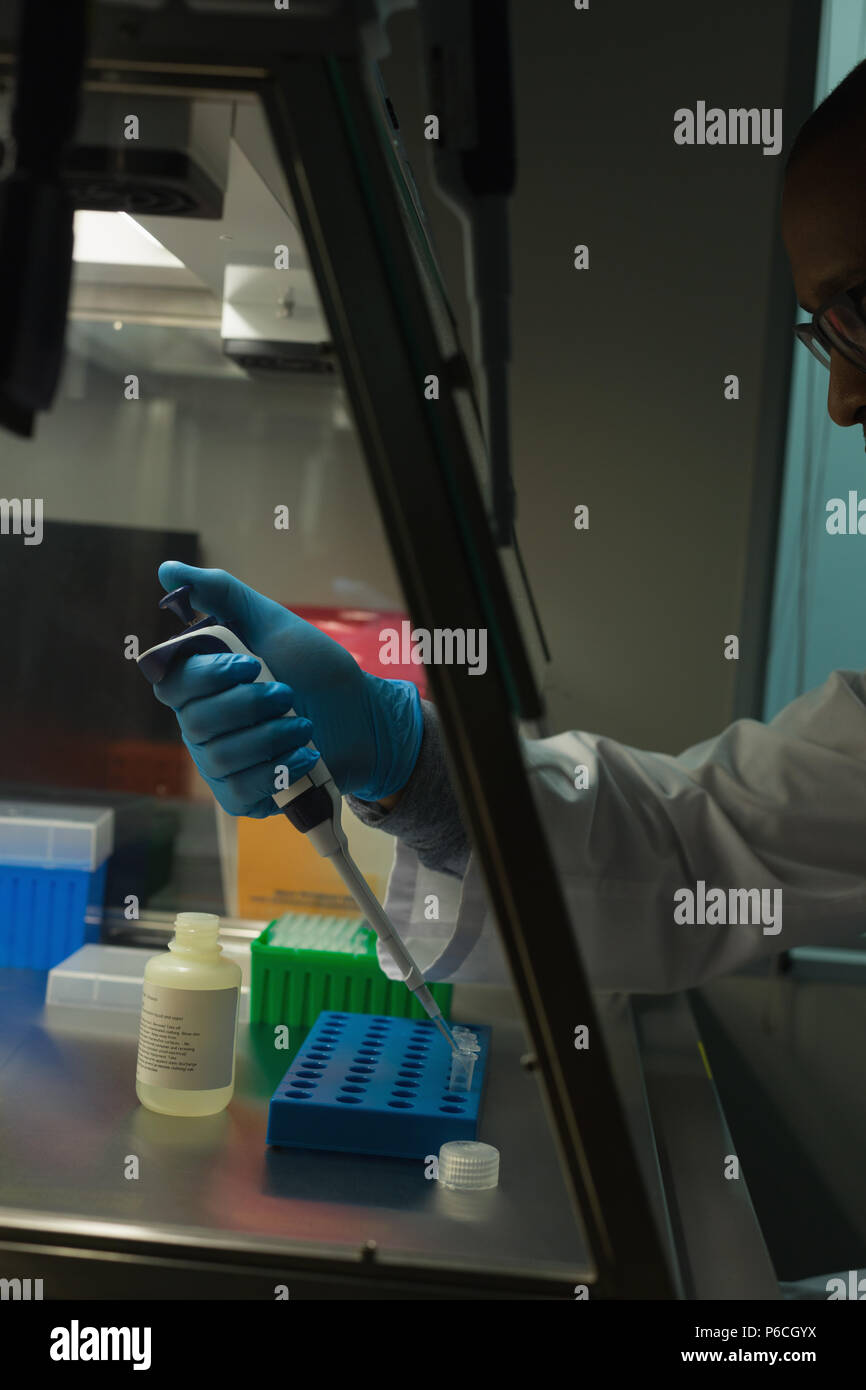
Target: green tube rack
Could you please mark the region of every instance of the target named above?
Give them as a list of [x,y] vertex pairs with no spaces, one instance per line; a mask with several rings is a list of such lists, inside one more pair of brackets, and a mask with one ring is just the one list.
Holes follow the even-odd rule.
[[[375,934],[362,917],[350,918],[312,914],[286,914],[272,921],[251,945],[252,965],[250,1023],[283,1024],[293,1028],[310,1027],[324,1010],[424,1019],[427,1015],[403,983],[386,977],[378,963]],[[429,987],[445,1018],[449,1019],[453,985],[436,982]]]

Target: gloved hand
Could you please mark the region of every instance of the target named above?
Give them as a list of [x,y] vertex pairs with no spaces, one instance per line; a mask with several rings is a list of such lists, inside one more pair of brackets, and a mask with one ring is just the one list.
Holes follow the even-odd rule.
[[[253,685],[260,663],[236,654],[195,655],[175,665],[154,688],[158,699],[175,710],[187,749],[222,807],[231,814],[263,818],[279,811],[272,799],[276,765],[287,765],[292,783],[317,762],[317,754],[303,746],[312,738],[340,791],[373,802],[405,787],[417,760],[424,728],[419,693],[412,682],[385,680],[363,672],[352,656],[326,634],[221,570],[200,569],[169,560],[159,567],[159,580],[167,592],[189,583],[192,607],[232,628],[252,653],[263,658],[276,680]],[[298,718],[281,718],[292,707]]]

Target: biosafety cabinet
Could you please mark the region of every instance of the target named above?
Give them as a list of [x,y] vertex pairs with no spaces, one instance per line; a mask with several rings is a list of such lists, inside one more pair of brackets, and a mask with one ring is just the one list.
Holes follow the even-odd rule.
[[[84,903],[79,945],[148,953],[165,944],[175,910],[217,911],[244,976],[235,1097],[227,1113],[190,1123],[142,1110],[135,1098],[136,982],[106,957],[48,978],[63,958],[3,966],[0,1020],[0,1275],[43,1280],[52,1298],[256,1298],[285,1283],[294,1298],[778,1298],[778,1286],[745,1181],[726,1181],[725,1160],[735,1151],[689,998],[598,997],[591,992],[566,909],[562,883],[526,775],[519,736],[544,733],[543,639],[514,544],[508,420],[508,204],[515,168],[505,6],[419,6],[431,107],[441,118],[435,179],[464,221],[473,310],[472,340],[461,344],[421,198],[379,69],[388,49],[385,0],[104,3],[89,8],[70,3],[51,37],[1,5],[0,98],[20,170],[45,182],[45,205],[15,204],[16,227],[38,229],[42,241],[15,240],[19,283],[4,286],[16,332],[3,361],[3,492],[43,498],[41,545],[1,545],[4,586],[16,576],[12,675],[3,738],[3,798],[113,810],[106,889]],[[272,1026],[250,1020],[251,946],[275,912],[238,901],[239,860],[260,884],[267,872],[191,772],[173,720],[125,658],[124,643],[168,636],[172,626],[157,610],[156,564],[168,556],[237,573],[287,605],[410,618],[419,628],[486,630],[489,666],[482,681],[457,664],[432,664],[424,671],[445,737],[453,781],[495,916],[512,986],[456,981],[449,1014],[491,1029],[479,1138],[500,1150],[499,1186],[476,1193],[449,1192],[413,1160],[265,1147],[268,1100],[287,1062],[274,1054]],[[362,853],[384,889],[393,846],[373,834]],[[64,198],[74,205],[74,256],[66,294]],[[36,314],[42,331],[38,353],[21,329]],[[106,858],[77,866],[89,883]]]

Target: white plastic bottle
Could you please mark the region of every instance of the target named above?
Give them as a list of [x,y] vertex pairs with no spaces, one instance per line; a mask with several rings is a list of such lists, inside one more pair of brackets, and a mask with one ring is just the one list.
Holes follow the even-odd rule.
[[203,1116],[217,1113],[227,1106],[234,1092],[235,1055],[241,975],[238,964],[223,957],[218,938],[220,917],[209,913],[183,912],[176,916],[174,937],[167,952],[154,956],[145,967],[135,1090],[141,1103],[154,1112],[182,1116]]

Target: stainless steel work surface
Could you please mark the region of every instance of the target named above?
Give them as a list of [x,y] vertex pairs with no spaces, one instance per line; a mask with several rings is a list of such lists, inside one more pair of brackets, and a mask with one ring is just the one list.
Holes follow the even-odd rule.
[[520,1064],[525,1047],[521,1026],[511,1020],[495,1020],[479,1137],[501,1149],[500,1188],[482,1193],[453,1193],[426,1177],[423,1162],[265,1148],[267,1103],[290,1058],[273,1047],[273,1028],[240,1028],[236,1093],[228,1110],[213,1118],[183,1119],[153,1114],[138,1104],[134,1084],[138,1015],[43,1005],[46,976],[43,972],[2,970],[0,974],[0,1213],[0,1220],[63,1230],[76,1220],[97,1224],[97,1234],[183,1233],[186,1239],[264,1250],[338,1254],[376,1242],[378,1261],[391,1257],[478,1271],[519,1273],[571,1283],[587,1281],[587,1255],[564,1187],[536,1078]]

